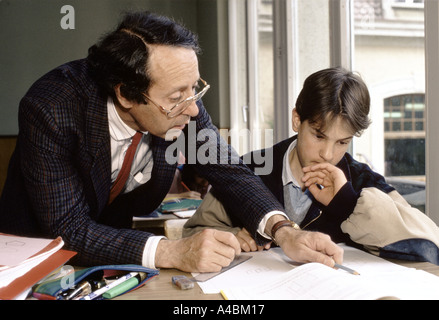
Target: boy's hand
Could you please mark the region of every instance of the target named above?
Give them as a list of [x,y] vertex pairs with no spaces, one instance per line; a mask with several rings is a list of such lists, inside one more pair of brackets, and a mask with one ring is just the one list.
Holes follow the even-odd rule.
[[[342,170],[331,164],[327,163],[322,163],[316,165],[305,167],[303,168],[304,176],[302,177],[302,181],[312,194],[316,200],[326,206],[328,205],[337,193],[343,186],[347,181],[347,180]],[[324,188],[319,188],[317,184],[322,186]]]
[[241,249],[245,252],[261,251],[265,249],[268,250],[271,246],[271,242],[270,242],[264,246],[258,246],[253,238],[248,231],[244,228],[243,228],[235,235],[238,240],[240,244]]

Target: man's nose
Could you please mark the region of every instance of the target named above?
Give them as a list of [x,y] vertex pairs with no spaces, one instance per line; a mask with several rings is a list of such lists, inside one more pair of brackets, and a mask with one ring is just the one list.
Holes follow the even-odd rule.
[[199,109],[196,103],[197,102],[193,100],[187,108],[187,109],[182,113],[191,117],[194,117],[198,115],[199,111]]

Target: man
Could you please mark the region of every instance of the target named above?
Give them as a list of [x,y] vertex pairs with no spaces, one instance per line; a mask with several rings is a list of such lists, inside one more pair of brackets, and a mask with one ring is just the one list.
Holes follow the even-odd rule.
[[[282,207],[261,182],[239,159],[220,137],[200,99],[210,86],[200,78],[197,56],[199,49],[195,35],[170,19],[148,13],[127,14],[116,30],[91,47],[87,59],[74,61],[61,66],[45,75],[32,86],[20,103],[17,147],[12,158],[0,205],[0,231],[21,235],[52,237],[61,236],[69,248],[78,252],[76,263],[83,265],[135,263],[154,268],[176,268],[186,271],[217,271],[228,265],[240,251],[239,243],[232,233],[208,230],[185,239],[171,241],[149,233],[130,229],[133,215],[145,215],[158,207],[171,186],[178,161],[170,162],[168,150],[174,139],[183,137],[188,145],[196,143],[196,151],[207,145],[219,150],[217,158],[205,165],[195,164],[198,173],[205,178],[217,189],[219,199],[229,199],[237,204],[237,217],[256,238],[258,232],[269,235],[277,221],[285,220]],[[321,262],[331,266],[342,261],[342,250],[323,234],[298,231],[291,228],[281,228],[276,236],[288,255],[299,260]],[[209,130],[215,138],[201,141],[189,135],[187,126],[190,120],[197,132]],[[199,82],[203,86],[197,91]]]
[[[260,159],[259,154],[272,155],[273,171],[267,175],[261,175],[262,180],[285,207],[287,215],[303,229],[323,232],[336,242],[343,242],[366,249],[381,256],[401,259],[429,261],[439,265],[439,228],[425,214],[410,206],[394,188],[387,184],[382,176],[374,172],[365,164],[357,162],[347,153],[348,147],[354,136],[359,136],[369,125],[368,117],[370,101],[368,90],[361,78],[341,68],[330,68],[313,73],[306,79],[292,114],[292,126],[297,135],[274,145],[271,149],[253,152],[243,159],[251,159],[249,166],[254,170],[258,168],[253,159]],[[242,225],[234,217],[234,207],[223,201],[224,207],[216,198],[216,190],[207,195],[197,212],[185,225],[184,235],[189,235],[206,228],[213,228],[233,232],[237,237],[243,250],[247,251],[261,249]]]

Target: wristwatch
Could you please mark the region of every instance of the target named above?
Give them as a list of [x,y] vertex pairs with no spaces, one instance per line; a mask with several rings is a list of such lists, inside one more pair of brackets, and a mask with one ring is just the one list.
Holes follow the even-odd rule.
[[271,231],[271,237],[273,241],[277,244],[276,240],[275,239],[275,235],[278,230],[283,227],[291,227],[297,230],[300,230],[300,226],[293,221],[289,220],[283,220],[274,224]]

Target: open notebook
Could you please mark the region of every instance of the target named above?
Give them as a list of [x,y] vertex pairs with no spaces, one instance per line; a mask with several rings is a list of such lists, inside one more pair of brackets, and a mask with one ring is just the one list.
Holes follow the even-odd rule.
[[226,299],[254,300],[311,299],[324,300],[335,299],[339,300],[346,299],[350,300],[363,299],[384,299],[388,298],[407,299],[439,299],[439,277],[423,271],[401,266],[364,252],[347,246],[343,246],[345,251],[343,265],[358,271],[361,275],[354,275],[340,269],[336,270],[317,263],[302,264],[298,266],[283,254],[279,248],[275,248],[268,251],[251,253],[253,258],[230,270],[204,283],[198,283],[205,293],[221,292]]

